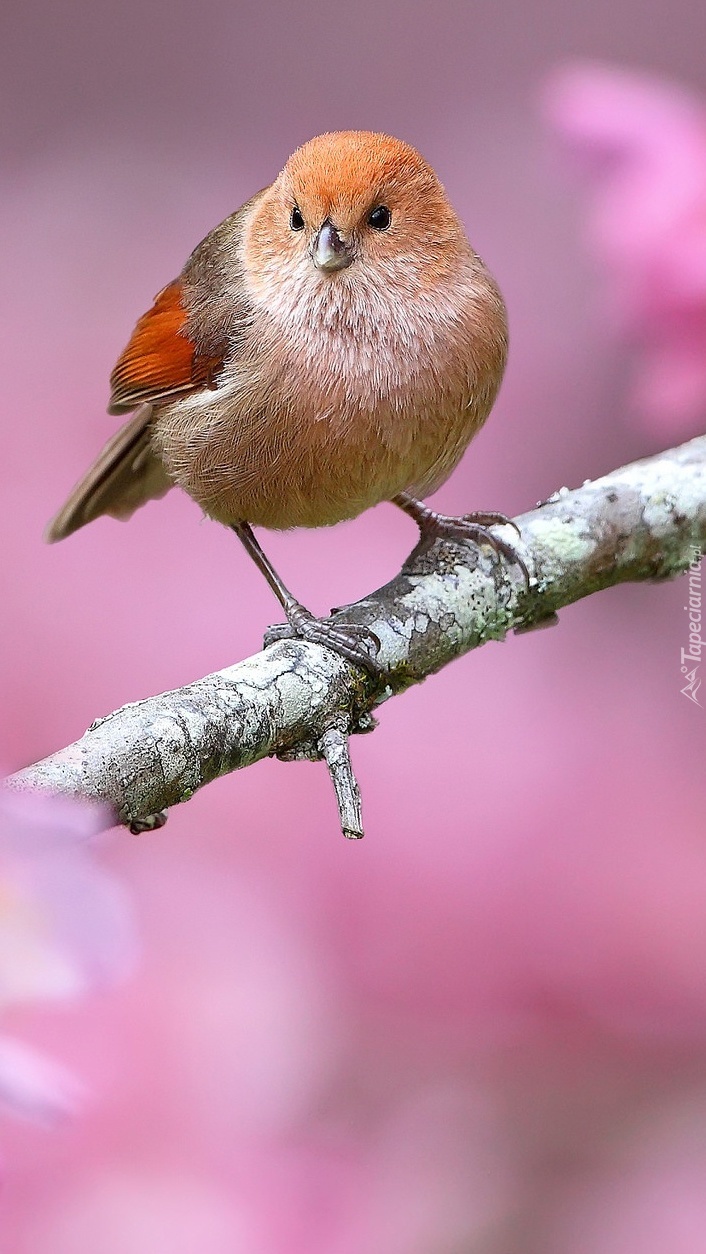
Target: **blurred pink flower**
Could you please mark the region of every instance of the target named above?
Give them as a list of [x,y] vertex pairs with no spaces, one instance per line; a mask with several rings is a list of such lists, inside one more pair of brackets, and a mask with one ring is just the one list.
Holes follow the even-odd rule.
[[548,83],[545,99],[547,119],[565,145],[582,162],[592,196],[588,220],[589,240],[608,271],[610,311],[619,334],[638,348],[639,357],[630,396],[636,411],[657,431],[670,429],[678,437],[701,431],[706,410],[706,104],[669,83],[606,66],[578,64],[559,71]]
[[[98,829],[96,809],[67,799],[4,793],[0,794],[0,1009],[43,1000],[73,1000],[127,973],[134,963],[135,943],[129,900],[117,881],[98,867],[85,846]],[[46,1123],[72,1113],[81,1102],[83,1087],[72,1074],[33,1049],[4,1035],[0,1035],[0,1102],[15,1113]]]

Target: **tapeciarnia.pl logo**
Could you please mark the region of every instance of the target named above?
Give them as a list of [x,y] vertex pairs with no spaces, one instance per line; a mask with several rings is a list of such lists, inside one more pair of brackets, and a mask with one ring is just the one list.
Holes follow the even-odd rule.
[[701,554],[696,546],[692,546],[693,559],[688,569],[688,583],[689,587],[688,602],[684,607],[688,615],[689,642],[688,649],[681,648],[681,673],[685,680],[685,686],[680,689],[681,693],[694,704],[702,706],[697,696],[702,683],[699,672],[704,644],[702,637],[702,593]]

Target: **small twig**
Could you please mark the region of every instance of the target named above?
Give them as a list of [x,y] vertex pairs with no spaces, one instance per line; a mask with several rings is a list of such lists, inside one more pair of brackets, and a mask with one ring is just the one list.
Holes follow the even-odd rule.
[[332,725],[324,732],[319,741],[319,748],[326,762],[335,792],[343,834],[347,839],[356,840],[362,839],[365,833],[362,824],[361,797],[359,786],[353,771],[350,755],[348,734],[337,725]]

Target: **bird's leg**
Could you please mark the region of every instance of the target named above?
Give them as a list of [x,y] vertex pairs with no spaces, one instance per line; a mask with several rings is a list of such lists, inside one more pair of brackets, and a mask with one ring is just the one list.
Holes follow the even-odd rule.
[[447,538],[454,540],[471,540],[477,544],[484,543],[489,545],[497,554],[501,554],[510,562],[518,566],[522,570],[529,588],[531,576],[524,560],[513,545],[493,534],[489,529],[494,526],[504,525],[512,527],[520,537],[520,529],[514,521],[503,514],[495,512],[473,512],[459,517],[443,515],[434,511],[415,498],[406,493],[398,493],[391,501],[412,517],[419,527],[422,539]]
[[232,529],[238,536],[284,609],[290,627],[271,629],[272,636],[293,636],[328,647],[364,670],[378,680],[383,670],[374,657],[380,647],[380,642],[373,632],[363,627],[358,628],[354,625],[340,626],[318,619],[295,598],[284,584],[264,552],[247,522],[232,524]]

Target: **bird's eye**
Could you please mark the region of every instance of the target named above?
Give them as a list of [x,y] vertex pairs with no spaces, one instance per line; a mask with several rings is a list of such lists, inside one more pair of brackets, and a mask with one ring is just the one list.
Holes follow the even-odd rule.
[[292,230],[297,231],[304,230],[305,224],[303,217],[299,208],[295,205],[292,209],[290,217],[290,226]]
[[379,205],[372,210],[368,216],[368,224],[377,231],[384,231],[388,229],[391,223],[391,211],[384,205]]

